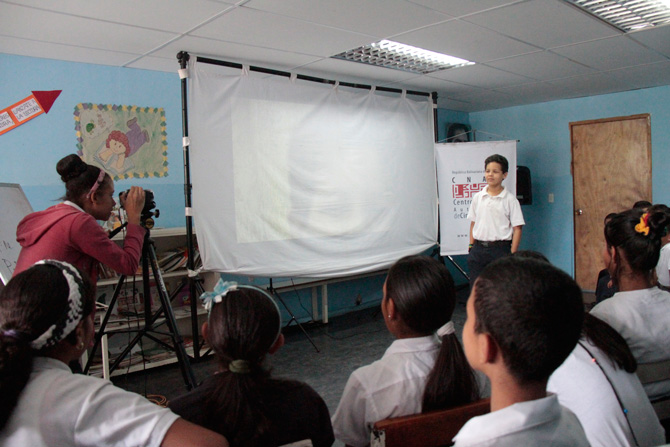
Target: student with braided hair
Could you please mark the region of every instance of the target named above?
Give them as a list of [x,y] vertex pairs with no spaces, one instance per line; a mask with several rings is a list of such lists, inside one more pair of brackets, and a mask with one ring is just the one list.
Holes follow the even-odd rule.
[[[618,288],[618,292],[611,298],[600,303],[591,310],[592,314],[612,326],[626,341],[638,364],[651,363],[670,359],[670,293],[655,286],[654,270],[658,262],[662,236],[670,222],[670,218],[666,213],[659,211],[646,212],[642,210],[633,209],[615,215],[606,223],[605,230],[606,248],[604,252],[604,260],[614,283]],[[645,391],[651,399],[670,395],[670,380],[644,385]]]
[[71,373],[67,363],[80,357],[92,343],[94,334],[94,298],[89,278],[70,264],[53,260],[45,260],[15,276],[0,293],[0,445],[21,447],[72,446],[201,446],[206,447],[229,446],[222,436],[185,421],[167,409],[158,406],[136,394],[125,391],[102,379]]
[[414,414],[453,407],[475,401],[479,396],[478,384],[473,371],[468,364],[462,347],[455,333],[451,319],[456,303],[455,288],[452,277],[444,264],[431,257],[418,255],[405,257],[399,260],[390,268],[383,289],[381,308],[388,331],[397,338],[386,351],[382,358],[370,364],[356,369],[349,377],[337,409],[332,419],[336,438],[351,446],[367,446],[370,441],[370,428],[372,424],[383,419]]
[[214,351],[219,361],[220,369],[193,391],[170,402],[170,408],[185,419],[222,434],[235,446],[278,446],[308,440],[316,447],[330,447],[334,440],[328,409],[322,398],[307,384],[295,381],[272,378],[264,363],[267,354],[273,354],[284,345],[280,312],[273,298],[265,291],[254,286],[219,280],[213,292],[203,293],[202,298],[209,313],[208,320],[202,327],[202,334]]

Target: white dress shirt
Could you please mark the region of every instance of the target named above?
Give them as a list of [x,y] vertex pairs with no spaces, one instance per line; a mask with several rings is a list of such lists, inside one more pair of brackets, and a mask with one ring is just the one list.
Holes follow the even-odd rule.
[[[670,360],[670,293],[656,287],[646,289],[623,292],[618,292],[612,297],[603,301],[595,306],[591,311],[593,315],[608,323],[626,340],[634,356],[639,364]],[[653,399],[670,395],[670,380],[643,385],[648,397]]]
[[500,447],[538,446],[545,447],[586,447],[590,445],[576,416],[569,410],[560,405],[555,395],[550,395],[544,398],[514,404],[497,411],[470,419],[454,438],[455,447],[464,447],[468,446],[485,447],[491,446]]
[[179,417],[169,410],[152,403],[140,395],[122,390],[106,380],[72,373],[67,365],[58,360],[45,357],[36,357],[34,361],[31,376],[5,428],[0,433],[0,445],[12,447],[89,446],[160,446],[167,431]]
[[[548,382],[547,390],[557,394],[560,404],[574,412],[582,425],[592,447],[605,447],[628,446],[637,445],[644,447],[658,446],[665,442],[665,433],[637,376],[633,373],[629,373],[615,365],[606,354],[586,339],[582,338],[580,342],[562,365],[553,373]],[[625,415],[623,409],[628,410]]]
[[335,438],[351,446],[366,446],[370,441],[371,425],[382,419],[420,413],[422,406],[422,398],[428,376],[434,366],[440,347],[437,336],[429,336],[395,340],[381,359],[355,370],[348,380],[338,407],[332,418],[332,422]]

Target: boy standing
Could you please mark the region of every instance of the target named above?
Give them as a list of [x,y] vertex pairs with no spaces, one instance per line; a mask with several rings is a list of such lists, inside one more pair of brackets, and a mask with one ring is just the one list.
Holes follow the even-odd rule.
[[521,239],[522,227],[525,223],[519,202],[502,184],[503,180],[507,177],[509,165],[507,160],[503,155],[495,154],[488,157],[485,161],[485,176],[488,186],[474,196],[467,218],[471,221],[469,253],[467,261],[469,269],[470,284],[471,289],[477,277],[486,265],[497,259],[517,251]]
[[483,270],[475,284],[466,306],[467,317],[463,331],[463,341],[466,357],[473,368],[482,372],[489,378],[491,385],[491,413],[470,419],[454,438],[456,447],[475,446],[509,446],[576,447],[589,445],[581,425],[573,413],[559,404],[557,396],[546,392],[547,379],[563,362],[575,347],[580,336],[584,313],[581,290],[572,278],[549,263],[533,259],[508,256],[493,263]]

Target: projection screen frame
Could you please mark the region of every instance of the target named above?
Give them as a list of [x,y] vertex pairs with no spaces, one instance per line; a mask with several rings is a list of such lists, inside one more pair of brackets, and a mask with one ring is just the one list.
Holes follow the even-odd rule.
[[[182,111],[183,160],[184,168],[184,184],[187,251],[188,255],[187,262],[187,268],[190,272],[194,271],[194,260],[195,246],[193,240],[193,221],[191,213],[192,187],[190,176],[189,138],[188,123],[188,74],[182,75],[187,68],[191,55],[185,51],[179,51],[176,56],[180,66],[180,76]],[[198,62],[238,69],[247,69],[252,72],[268,74],[290,78],[293,74],[289,72],[273,69],[216,59],[196,55],[195,57]],[[437,92],[427,92],[412,90],[408,90],[379,86],[374,86],[375,91],[430,97],[433,105],[433,117],[434,141],[438,142],[437,109]],[[297,74],[295,79],[359,89],[372,90],[372,85],[338,81],[306,75]],[[199,330],[197,319],[192,319],[192,325],[194,360],[198,361],[201,357],[200,350]],[[196,296],[198,287],[202,285],[202,279],[195,275],[188,274],[189,292],[191,296]],[[197,315],[197,300],[191,299],[191,315]],[[459,266],[449,257],[450,261],[462,272]],[[438,222],[438,235],[437,240],[439,244],[439,219]],[[439,257],[439,249],[437,251]]]

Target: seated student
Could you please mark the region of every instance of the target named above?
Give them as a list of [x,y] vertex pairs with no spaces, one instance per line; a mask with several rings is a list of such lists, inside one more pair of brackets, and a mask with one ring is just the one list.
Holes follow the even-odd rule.
[[364,446],[370,444],[370,425],[382,419],[453,407],[478,399],[478,386],[473,372],[467,363],[461,345],[456,336],[451,318],[455,305],[455,288],[452,278],[444,264],[433,258],[425,256],[408,256],[397,261],[390,269],[384,286],[381,308],[388,330],[397,338],[378,361],[355,370],[348,379],[340,402],[332,420],[336,438],[350,446]]
[[[613,297],[598,304],[591,310],[592,314],[612,326],[626,341],[638,364],[670,360],[670,293],[656,287],[653,272],[658,262],[661,242],[665,229],[670,223],[670,217],[661,211],[648,213],[634,209],[617,214],[605,226],[606,249],[603,254],[605,263],[615,284],[619,290]],[[670,395],[670,380],[644,385],[647,395],[653,399]]]
[[195,390],[170,402],[170,408],[185,419],[203,426],[222,434],[235,446],[260,446],[281,445],[309,439],[315,447],[331,446],[334,440],[328,409],[321,397],[309,386],[301,382],[271,378],[269,370],[262,366],[266,355],[275,353],[284,343],[279,309],[271,296],[260,288],[220,280],[213,292],[203,293],[202,298],[209,312],[208,321],[202,325],[202,334],[214,351],[220,363],[219,371],[208,378]]
[[[595,294],[596,303],[598,303],[612,297],[617,291],[617,289],[612,280],[608,270],[605,268],[600,271],[598,275],[596,287]],[[609,213],[604,220],[604,225],[607,225],[607,222],[618,213]]]
[[546,389],[557,394],[560,403],[574,412],[580,421],[592,447],[634,446],[657,446],[665,443],[665,433],[648,398],[635,372],[637,364],[625,341],[619,334],[606,323],[590,314],[586,314],[581,338],[576,347],[565,361],[551,376]]
[[106,380],[72,373],[67,365],[69,361],[79,358],[86,349],[91,346],[94,334],[94,295],[88,276],[69,264],[47,259],[15,276],[0,293],[0,445],[21,447],[66,446],[228,446],[226,440],[220,435],[185,421],[166,409],[153,404],[139,395],[122,390]]
[[579,338],[584,314],[581,290],[573,279],[547,262],[515,256],[510,256],[496,261],[485,268],[476,281],[466,306],[467,317],[463,332],[463,340],[466,356],[473,368],[483,372],[491,381],[491,413],[474,418],[467,422],[454,438],[455,446],[527,446],[534,445],[546,447],[567,446],[587,446],[588,442],[579,421],[573,413],[560,405],[556,396],[547,393],[546,386],[550,375],[567,357],[574,348]]

